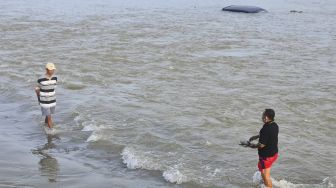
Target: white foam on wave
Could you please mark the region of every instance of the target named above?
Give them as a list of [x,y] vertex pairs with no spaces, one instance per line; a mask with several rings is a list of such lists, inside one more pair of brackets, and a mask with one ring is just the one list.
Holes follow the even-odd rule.
[[127,165],[127,168],[133,169],[137,169],[142,168],[140,169],[155,170],[160,170],[162,169],[162,165],[161,165],[146,155],[146,153],[136,151],[134,148],[129,147],[125,147],[122,152],[121,154],[122,156],[123,163]]
[[82,129],[81,131],[89,132],[91,131],[95,131],[100,129],[99,125],[98,127],[94,120],[89,120],[91,121],[86,121],[82,123],[83,128]]
[[256,171],[258,172],[255,172],[252,178],[252,180],[254,184],[261,184],[262,183],[262,179],[260,171]]
[[95,142],[101,139],[101,135],[96,132],[92,132],[92,134],[87,138],[86,142]]
[[55,135],[61,132],[61,131],[57,129],[54,127],[50,129],[44,122],[41,122],[41,126],[46,134],[49,135]]
[[336,179],[336,177],[330,178],[331,177],[326,177],[328,178],[323,179],[323,183],[322,184],[326,186],[328,188],[332,188],[336,187],[334,183]]
[[[151,151],[146,152],[141,150],[137,150],[132,147],[125,147],[121,153],[123,163],[126,164],[127,168],[131,169],[135,169],[156,170],[161,171],[164,179],[168,182],[173,183],[180,184],[188,182],[205,183],[211,183],[211,181],[206,181],[210,179],[212,180],[218,177],[222,177],[223,171],[219,168],[213,168],[215,169],[209,167],[205,169],[205,171],[194,173],[190,169],[186,168],[184,163],[178,163],[172,164],[167,161],[157,158],[156,159],[156,154]],[[206,174],[206,177],[203,175]]]
[[[287,181],[286,180],[282,180],[278,181],[272,178],[270,179],[272,179],[272,183],[274,187],[285,188],[294,188],[299,186],[303,186],[301,185],[297,185]],[[257,171],[253,176],[253,183],[258,184],[256,185],[260,185],[261,188],[263,188],[266,186],[263,183],[262,177],[260,171]]]
[[294,184],[285,180],[282,180],[284,179],[278,181],[273,179],[272,177],[272,183],[274,187],[285,188],[294,188],[299,187],[304,185],[301,184]]
[[180,184],[188,181],[187,176],[186,176],[177,169],[173,168],[170,168],[170,169],[163,172],[163,176],[166,181],[173,183]]
[[[334,188],[334,184],[331,182],[329,177],[323,180],[321,184],[295,184],[290,182],[283,179],[281,180],[277,180],[271,177],[273,186],[279,188],[294,188],[309,187],[313,187],[330,188]],[[262,180],[261,174],[258,170],[253,176],[253,183],[257,185],[260,185],[261,188],[263,188],[265,187]]]
[[[85,117],[81,117],[84,115],[83,114],[79,114],[79,113],[74,117],[74,121],[77,126],[81,126],[84,127],[80,130],[86,132],[95,131],[100,129],[100,127],[96,125],[98,124],[96,122],[93,118],[92,119],[90,115],[86,115]],[[84,120],[84,119],[88,119],[89,120]]]
[[78,115],[77,115],[74,117],[74,121],[76,125],[80,125],[80,123],[81,117],[79,113]]
[[86,125],[85,125],[81,131],[88,132],[97,130],[97,127],[93,124],[88,124]]
[[177,166],[173,167],[169,167],[159,163],[154,159],[149,157],[146,152],[141,152],[137,151],[133,148],[129,147],[125,147],[121,153],[122,157],[123,163],[126,164],[127,168],[133,169],[137,169],[156,170],[163,171],[162,175],[166,181],[173,183],[182,184],[180,183],[186,182],[188,181],[187,176],[184,175],[177,167]]
[[81,131],[86,132],[92,132],[90,136],[87,138],[86,142],[95,142],[99,140],[103,139],[103,135],[101,134],[104,133],[100,130],[104,128],[103,126],[96,126],[98,125],[93,122],[95,121],[90,121],[88,122],[84,122],[82,123],[83,127]]
[[135,154],[133,150],[133,149],[127,147],[125,148],[124,148],[121,154],[122,156],[123,163],[127,165],[127,168],[134,169],[140,168],[143,166],[140,163],[139,159]]

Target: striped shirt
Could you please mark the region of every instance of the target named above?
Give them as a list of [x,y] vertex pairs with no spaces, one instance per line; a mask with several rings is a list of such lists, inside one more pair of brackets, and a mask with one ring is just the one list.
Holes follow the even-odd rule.
[[55,90],[57,82],[57,78],[58,77],[54,76],[49,79],[44,75],[40,77],[37,82],[38,82],[38,86],[40,89],[40,94],[39,98],[40,106],[44,108],[48,108],[56,106],[56,101]]

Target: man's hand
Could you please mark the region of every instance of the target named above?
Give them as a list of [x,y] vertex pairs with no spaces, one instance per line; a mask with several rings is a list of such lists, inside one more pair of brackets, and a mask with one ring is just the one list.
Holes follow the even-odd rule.
[[258,144],[254,144],[250,143],[248,147],[253,148],[258,148],[259,146],[259,142]]

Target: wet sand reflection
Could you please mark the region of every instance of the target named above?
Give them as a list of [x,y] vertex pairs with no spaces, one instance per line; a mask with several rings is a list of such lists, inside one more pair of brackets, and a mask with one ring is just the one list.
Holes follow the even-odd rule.
[[59,171],[60,171],[59,166],[57,159],[48,153],[48,150],[55,148],[56,146],[53,142],[54,139],[59,139],[59,137],[55,135],[47,135],[47,143],[40,147],[32,151],[34,155],[35,154],[38,155],[42,158],[41,159],[38,164],[39,164],[39,169],[41,173],[41,176],[43,176],[47,177],[49,182],[57,182],[57,179]]

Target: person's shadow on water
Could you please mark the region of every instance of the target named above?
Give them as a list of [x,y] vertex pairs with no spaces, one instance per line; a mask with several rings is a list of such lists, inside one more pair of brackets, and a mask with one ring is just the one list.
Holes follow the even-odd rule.
[[38,155],[42,158],[41,159],[38,164],[39,164],[39,169],[41,173],[41,176],[44,176],[48,178],[49,182],[56,182],[59,170],[59,165],[57,160],[49,154],[48,155],[48,150],[55,148],[55,144],[52,142],[54,138],[55,139],[59,139],[59,137],[55,135],[47,135],[47,143],[40,147],[32,151],[34,155],[35,154]]

